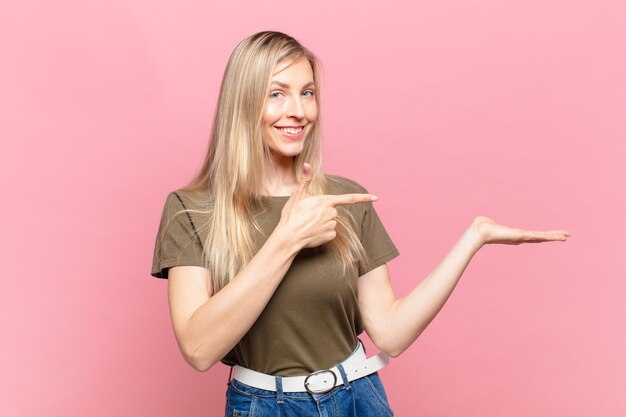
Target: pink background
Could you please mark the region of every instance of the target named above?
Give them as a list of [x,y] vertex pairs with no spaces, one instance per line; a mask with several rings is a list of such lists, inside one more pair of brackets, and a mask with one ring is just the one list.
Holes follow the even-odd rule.
[[486,215],[505,225],[540,230],[565,228],[572,233],[571,241],[529,245],[484,247],[472,261],[446,305],[419,339],[380,373],[397,416],[621,416],[626,414],[626,347],[625,266],[626,52],[625,8],[620,1],[536,1],[340,2],[175,2],[62,0],[54,2],[3,2],[0,8],[0,107],[3,287],[0,296],[3,338],[0,350],[0,413],[4,416],[222,416],[228,367],[219,365],[202,374],[187,365],[178,351],[169,319],[165,282],[149,276],[154,239],[166,194],[188,181],[202,161],[224,65],[237,42],[257,31],[273,29],[288,32],[319,55],[324,65],[325,171],[353,178],[381,197],[375,206],[402,255],[389,264],[396,295],[403,296],[438,264],[475,215]]

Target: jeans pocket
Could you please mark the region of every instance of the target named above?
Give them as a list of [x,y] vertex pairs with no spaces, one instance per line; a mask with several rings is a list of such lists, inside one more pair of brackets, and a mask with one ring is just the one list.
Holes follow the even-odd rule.
[[247,394],[236,389],[231,384],[227,390],[226,407],[226,417],[254,417],[257,401],[256,395]]
[[394,413],[390,406],[388,402],[387,396],[382,383],[379,376],[377,372],[363,378],[366,386],[368,386],[372,394],[372,396],[380,407],[382,407],[381,412],[386,412],[390,417],[394,415]]

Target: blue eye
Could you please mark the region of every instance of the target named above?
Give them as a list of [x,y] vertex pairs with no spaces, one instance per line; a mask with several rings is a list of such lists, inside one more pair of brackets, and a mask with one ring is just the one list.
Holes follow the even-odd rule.
[[[303,92],[303,95],[307,97],[311,97],[314,96],[314,92],[310,90],[306,90],[308,91]],[[272,98],[279,98],[278,94],[279,95],[282,95],[282,92],[279,92],[277,91],[270,94],[271,99]],[[308,95],[306,94],[309,93]]]

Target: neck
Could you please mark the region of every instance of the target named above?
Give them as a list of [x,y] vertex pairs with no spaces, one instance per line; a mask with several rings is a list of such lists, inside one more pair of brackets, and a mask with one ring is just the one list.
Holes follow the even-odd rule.
[[265,195],[290,195],[297,186],[296,178],[294,172],[294,157],[278,156],[272,154],[272,159],[268,165],[268,177],[265,181]]

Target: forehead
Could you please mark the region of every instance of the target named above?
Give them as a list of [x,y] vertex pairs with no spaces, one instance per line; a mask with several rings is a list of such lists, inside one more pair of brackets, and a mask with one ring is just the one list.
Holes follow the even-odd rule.
[[280,81],[293,80],[305,82],[313,81],[314,74],[310,64],[304,56],[296,60],[289,60],[278,63],[275,68],[270,81]]

